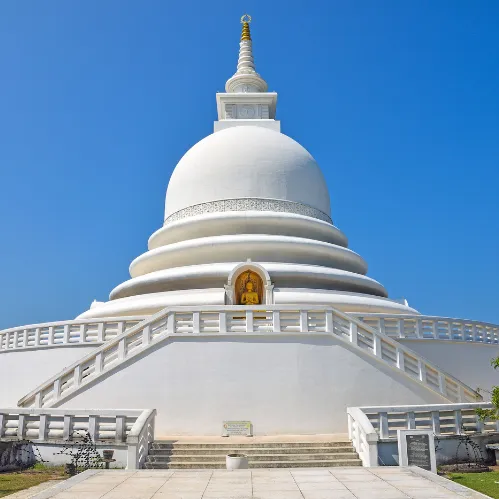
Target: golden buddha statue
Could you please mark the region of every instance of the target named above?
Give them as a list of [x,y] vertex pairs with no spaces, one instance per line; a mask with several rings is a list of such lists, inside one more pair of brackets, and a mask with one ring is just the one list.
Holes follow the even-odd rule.
[[242,293],[241,298],[241,304],[244,305],[255,305],[260,303],[259,297],[257,292],[253,291],[253,283],[250,281],[248,281],[245,286],[246,291]]

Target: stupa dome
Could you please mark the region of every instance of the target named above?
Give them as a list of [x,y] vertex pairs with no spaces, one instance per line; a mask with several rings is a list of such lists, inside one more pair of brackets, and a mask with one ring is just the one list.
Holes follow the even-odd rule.
[[167,190],[165,208],[165,219],[174,213],[189,207],[221,200],[253,198],[280,200],[309,206],[330,216],[330,201],[325,179],[317,163],[307,150],[288,136],[262,126],[233,126],[210,135],[193,146],[182,158],[177,165],[171,177]]

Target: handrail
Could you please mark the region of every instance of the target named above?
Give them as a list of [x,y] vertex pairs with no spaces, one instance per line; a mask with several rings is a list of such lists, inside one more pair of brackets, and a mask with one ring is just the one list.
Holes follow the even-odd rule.
[[137,419],[127,437],[128,450],[127,465],[127,469],[141,469],[147,457],[150,446],[154,440],[154,425],[156,413],[155,409],[144,411]]
[[405,339],[431,339],[452,341],[471,342],[499,345],[499,325],[471,320],[435,316],[386,314],[376,313],[352,313],[351,315],[361,320],[370,326],[391,337]]
[[144,320],[144,317],[117,317],[115,318],[89,319],[82,319],[52,322],[28,325],[11,328],[0,331],[0,353],[16,350],[74,346],[78,346],[90,344],[101,344],[121,334],[126,330]]
[[[360,410],[369,421],[370,426],[363,422],[364,427],[374,428],[380,439],[396,439],[398,429],[421,429],[433,431],[436,436],[457,435],[468,433],[478,433],[483,434],[499,432],[499,421],[481,421],[477,414],[475,409],[490,409],[493,405],[489,402],[481,402],[477,403],[439,404],[397,406],[358,407],[355,416]],[[349,415],[352,408],[348,408]]]
[[123,363],[142,353],[146,349],[168,337],[179,335],[296,335],[311,334],[330,335],[360,350],[364,354],[400,372],[452,402],[475,401],[482,398],[477,392],[420,355],[355,318],[332,308],[267,305],[246,306],[171,307],[167,308],[125,331],[120,335],[110,340],[45,382],[20,400],[18,406],[55,407],[89,383]]
[[348,427],[348,434],[353,446],[360,458],[364,467],[371,467],[378,466],[378,452],[377,445],[379,438],[372,424],[366,415],[360,408],[352,407],[347,407]]
[[29,439],[38,443],[54,441],[67,441],[76,440],[88,431],[93,441],[97,443],[111,441],[116,444],[125,443],[129,434],[136,430],[138,424],[141,420],[142,415],[151,411],[124,409],[100,410],[59,409],[19,408],[0,408],[0,439]]

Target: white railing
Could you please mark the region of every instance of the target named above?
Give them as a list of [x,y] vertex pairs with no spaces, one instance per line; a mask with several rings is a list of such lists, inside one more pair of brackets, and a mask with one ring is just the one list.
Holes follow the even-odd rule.
[[476,414],[476,408],[488,409],[492,408],[492,403],[468,403],[464,404],[439,404],[400,406],[361,407],[351,407],[347,408],[349,438],[351,439],[354,447],[363,462],[363,466],[378,466],[378,441],[383,440],[397,440],[397,430],[411,429],[432,431],[436,436],[450,436],[466,434],[487,434],[499,432],[499,421],[481,421]]
[[270,335],[315,334],[330,335],[353,346],[372,358],[401,372],[452,402],[461,402],[481,400],[481,396],[472,389],[415,352],[352,317],[332,308],[302,308],[270,305],[245,307],[235,306],[175,307],[162,311],[105,343],[31,392],[20,400],[18,405],[22,407],[54,407],[89,383],[124,362],[140,354],[146,349],[172,335]]
[[144,411],[135,423],[127,438],[128,450],[127,469],[141,469],[146,461],[150,446],[154,440],[154,425],[156,413],[156,410],[150,410],[148,411]]
[[378,448],[377,446],[379,438],[373,426],[363,411],[359,408],[354,407],[352,408],[347,408],[348,424],[348,433],[353,446],[362,462],[363,466],[368,467],[378,466]]
[[389,315],[372,313],[374,314],[350,314],[383,333],[394,338],[421,339],[432,339],[482,343],[489,344],[499,344],[499,325],[461,319],[415,315]]
[[113,318],[78,320],[62,321],[30,325],[0,330],[0,353],[8,351],[23,349],[35,349],[47,347],[67,346],[93,344],[100,344],[122,334],[126,330],[142,321],[144,317],[129,317],[125,318]]
[[81,439],[88,433],[95,444],[127,445],[127,469],[140,469],[145,461],[148,454],[150,445],[154,439],[154,425],[156,410],[97,410],[45,409],[0,408],[0,440],[30,440],[37,444],[46,443],[63,445],[70,441],[77,441]]
[[128,435],[144,411],[138,410],[87,410],[53,409],[49,410],[14,408],[4,409],[0,408],[0,438],[25,439],[41,442],[78,439],[88,432],[94,442],[104,441],[108,442],[125,443]]

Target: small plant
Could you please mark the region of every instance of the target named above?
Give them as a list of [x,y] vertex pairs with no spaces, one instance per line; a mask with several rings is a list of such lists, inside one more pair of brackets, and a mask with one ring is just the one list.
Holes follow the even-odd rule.
[[[486,419],[493,420],[499,420],[499,386],[493,386],[491,393],[491,400],[493,408],[489,409],[485,409],[481,408],[476,409],[476,413],[481,421],[485,421]],[[499,369],[499,357],[492,359],[491,364],[495,370]]]
[[97,449],[97,448],[89,432],[87,430],[81,437],[81,432],[72,433],[71,440],[76,439],[72,441],[64,446],[60,452],[54,453],[54,455],[65,455],[70,457],[71,459],[70,463],[66,464],[66,472],[72,476],[89,469],[101,468],[103,460]]

